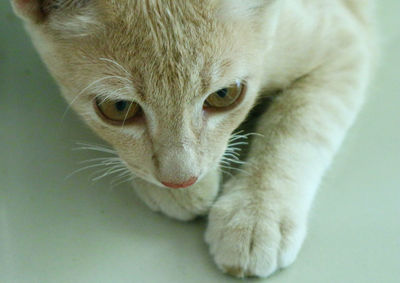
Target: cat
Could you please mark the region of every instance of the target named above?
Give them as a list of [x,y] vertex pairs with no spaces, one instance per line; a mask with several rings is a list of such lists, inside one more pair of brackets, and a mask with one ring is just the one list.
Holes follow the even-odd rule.
[[[138,178],[133,181],[133,187],[139,196],[150,208],[180,220],[189,220],[208,213],[208,223],[205,239],[217,265],[222,271],[237,277],[253,276],[266,277],[294,262],[306,235],[307,215],[320,180],[362,105],[373,64],[374,45],[372,2],[367,0],[179,0],[173,1],[145,0],[11,0],[15,11],[22,19],[37,49],[70,105],[94,131],[117,151],[124,164]],[[241,164],[234,175],[222,183],[221,170],[232,167],[232,162]],[[239,161],[239,150],[251,135],[252,139],[248,146],[245,160]],[[246,126],[243,133],[235,130],[252,116],[253,135]],[[252,114],[256,108],[261,109],[257,115]]]

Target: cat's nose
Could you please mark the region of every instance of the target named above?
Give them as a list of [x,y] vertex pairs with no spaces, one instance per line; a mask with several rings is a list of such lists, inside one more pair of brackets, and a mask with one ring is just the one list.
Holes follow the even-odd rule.
[[195,183],[201,174],[199,163],[196,153],[190,146],[170,146],[168,147],[164,146],[154,153],[155,176],[158,181],[167,187],[176,189],[189,187]]
[[188,187],[194,184],[199,179],[196,177],[192,177],[186,181],[181,183],[178,183],[162,182],[163,186],[164,185],[167,187],[175,189],[184,188]]

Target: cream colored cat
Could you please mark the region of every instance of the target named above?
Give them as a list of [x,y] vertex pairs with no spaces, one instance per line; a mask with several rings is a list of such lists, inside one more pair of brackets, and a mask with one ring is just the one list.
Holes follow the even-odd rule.
[[[369,0],[176,0],[172,1],[150,0],[11,0],[15,10],[22,18],[40,54],[60,86],[65,97],[91,128],[114,147],[131,171],[138,177],[133,185],[138,194],[152,209],[181,220],[188,220],[210,211],[206,239],[216,263],[223,271],[236,276],[268,276],[278,269],[288,266],[295,260],[306,234],[307,214],[321,178],[362,104],[370,70],[372,48]],[[223,190],[216,200],[220,183],[219,166],[235,159],[245,134],[231,136],[257,103],[264,105],[267,98],[271,103],[256,116],[253,139],[246,159],[239,172],[223,184]]]

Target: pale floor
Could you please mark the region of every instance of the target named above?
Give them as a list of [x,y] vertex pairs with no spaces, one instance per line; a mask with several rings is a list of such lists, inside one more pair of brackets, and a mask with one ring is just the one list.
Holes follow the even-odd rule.
[[[78,162],[99,155],[72,150],[78,141],[101,143],[71,112],[61,121],[66,105],[32,47],[19,22],[12,14],[8,1],[1,1],[0,6],[0,250],[0,282],[75,282],[241,282],[219,273],[202,238],[206,222],[180,223],[151,212],[133,194],[128,184],[121,185],[111,191],[109,180],[93,183],[89,180],[90,171],[64,179],[67,175],[81,166]],[[309,233],[296,263],[290,268],[273,276],[268,282],[400,282],[400,44],[400,1],[379,1],[383,48],[381,65],[371,86],[369,99],[323,182],[310,217]]]

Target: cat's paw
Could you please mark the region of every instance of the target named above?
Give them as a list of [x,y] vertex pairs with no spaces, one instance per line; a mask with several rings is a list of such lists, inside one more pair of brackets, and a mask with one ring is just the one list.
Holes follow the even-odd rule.
[[183,221],[192,220],[198,216],[207,214],[218,193],[219,185],[219,175],[216,173],[210,173],[196,184],[188,188],[180,189],[170,189],[157,187],[144,181],[140,180],[135,181],[133,185],[137,194],[153,211],[160,212],[172,218]]
[[279,269],[286,267],[294,262],[304,240],[306,229],[305,221],[297,220],[286,213],[284,207],[273,203],[269,204],[268,199],[251,197],[243,191],[236,191],[222,196],[213,206],[209,215],[209,222],[205,237],[206,241],[210,246],[210,251],[213,256],[218,267],[224,272],[237,277],[267,277]]

